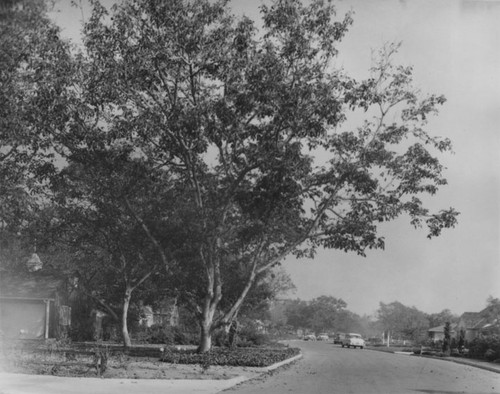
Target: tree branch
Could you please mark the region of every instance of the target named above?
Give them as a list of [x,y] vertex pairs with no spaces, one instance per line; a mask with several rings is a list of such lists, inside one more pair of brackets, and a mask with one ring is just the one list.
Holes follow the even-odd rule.
[[139,224],[142,228],[149,239],[157,250],[166,269],[169,271],[168,266],[169,268],[169,261],[163,249],[157,239],[154,237],[149,228],[143,220],[137,214],[132,207],[128,199],[125,196],[124,200],[127,207],[129,211],[134,218]]

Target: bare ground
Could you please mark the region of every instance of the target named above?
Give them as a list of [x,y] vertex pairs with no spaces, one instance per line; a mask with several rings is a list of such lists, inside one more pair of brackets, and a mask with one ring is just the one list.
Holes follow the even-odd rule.
[[96,360],[96,356],[85,354],[77,354],[70,352],[34,352],[30,349],[8,348],[4,347],[0,353],[0,372],[18,373],[59,376],[116,378],[125,379],[197,379],[201,380],[208,379],[212,380],[229,379],[242,375],[249,377],[256,376],[261,372],[261,368],[245,367],[211,366],[205,367],[201,365],[174,364],[162,362],[156,357],[150,357],[132,356],[124,354],[117,354],[109,355],[105,367],[101,368],[100,360]]

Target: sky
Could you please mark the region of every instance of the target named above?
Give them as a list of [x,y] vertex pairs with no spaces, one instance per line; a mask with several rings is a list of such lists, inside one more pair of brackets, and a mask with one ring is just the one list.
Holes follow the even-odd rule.
[[[435,209],[453,207],[460,212],[458,226],[431,240],[427,239],[425,230],[416,230],[403,218],[379,227],[386,240],[385,250],[368,251],[366,258],[331,250],[320,250],[314,260],[287,258],[282,264],[297,288],[289,297],[307,300],[323,295],[329,295],[346,300],[348,309],[361,315],[374,315],[381,302],[386,303],[397,301],[428,313],[436,313],[446,309],[458,315],[483,309],[489,296],[500,298],[500,23],[500,0],[337,0],[338,18],[350,9],[354,11],[354,24],[339,47],[338,67],[343,67],[352,77],[367,78],[373,52],[388,42],[401,42],[402,46],[395,60],[399,63],[414,66],[414,81],[424,93],[444,94],[448,100],[438,115],[428,123],[431,134],[451,138],[455,152],[442,157],[448,184],[428,203]],[[66,0],[56,3],[56,12],[52,14],[66,36],[78,43],[81,20],[90,14],[86,0],[81,1],[82,9],[72,8]],[[255,20],[259,18],[259,0],[232,0],[231,5],[234,14],[245,14]]]

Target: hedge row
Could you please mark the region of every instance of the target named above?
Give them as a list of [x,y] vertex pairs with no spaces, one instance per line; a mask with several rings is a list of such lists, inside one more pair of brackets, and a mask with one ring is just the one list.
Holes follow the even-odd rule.
[[206,353],[198,354],[195,350],[189,349],[180,350],[176,349],[166,349],[160,361],[178,364],[200,364],[206,366],[212,365],[229,366],[266,367],[275,363],[280,362],[300,354],[299,348],[236,348],[232,349],[224,348],[214,348]]
[[500,359],[500,336],[496,335],[486,337],[482,338],[477,338],[472,341],[468,344],[469,352],[469,357],[474,358],[485,359],[488,361],[494,361]]

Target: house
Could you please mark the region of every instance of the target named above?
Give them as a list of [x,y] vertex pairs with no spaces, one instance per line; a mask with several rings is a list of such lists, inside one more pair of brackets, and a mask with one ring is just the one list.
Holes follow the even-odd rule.
[[[429,329],[428,331],[429,339],[435,342],[444,340],[445,336],[444,334],[445,330],[445,325],[439,325],[441,326],[434,327]],[[450,335],[451,338],[455,337],[457,332],[456,329],[456,324],[451,324],[450,327],[451,328]]]
[[461,316],[457,325],[458,332],[463,332],[465,341],[469,342],[478,337],[480,332],[480,327],[486,323],[485,319],[481,316],[480,312],[464,312]]
[[150,327],[153,325],[158,325],[175,327],[179,325],[179,308],[177,302],[177,298],[164,298],[155,309],[151,306],[147,305],[142,305],[141,310],[143,316],[140,320],[140,324],[146,327]]
[[58,338],[68,329],[71,323],[71,309],[68,302],[70,287],[67,278],[59,272],[50,267],[44,269],[38,256],[34,253],[27,263],[27,270],[12,272],[4,271],[0,272],[0,325],[1,335],[5,338],[30,339],[39,339]]
[[457,333],[464,332],[464,339],[469,342],[478,337],[495,334],[500,334],[500,305],[493,304],[478,312],[466,312],[462,314],[457,325]]

